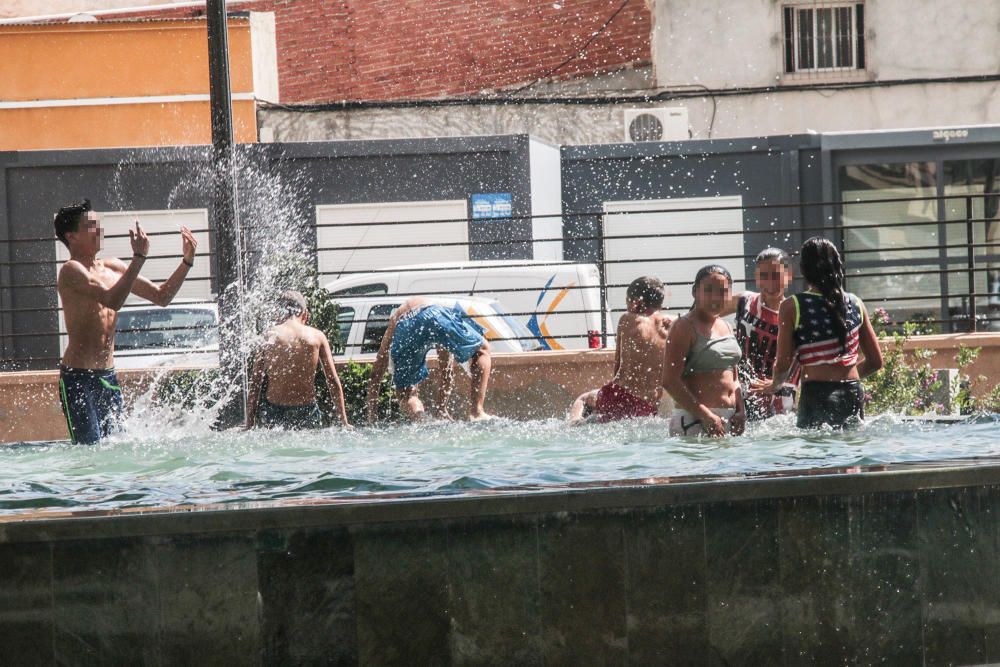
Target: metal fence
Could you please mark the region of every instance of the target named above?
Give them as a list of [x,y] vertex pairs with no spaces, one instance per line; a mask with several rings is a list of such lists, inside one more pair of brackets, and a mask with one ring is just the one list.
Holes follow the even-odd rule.
[[[607,315],[623,306],[609,302],[609,292],[629,284],[608,279],[613,268],[683,261],[713,263],[740,268],[733,291],[754,288],[752,260],[763,247],[778,246],[794,256],[803,239],[816,235],[828,237],[840,248],[845,260],[847,289],[861,294],[870,312],[884,307],[896,323],[916,319],[925,332],[990,331],[1000,319],[1000,219],[997,215],[997,193],[927,197],[888,198],[867,200],[642,210],[641,215],[663,215],[663,231],[640,234],[605,233],[608,220],[638,214],[625,211],[568,212],[550,216],[513,216],[503,221],[540,217],[593,220],[595,232],[546,238],[507,238],[498,240],[462,241],[430,239],[425,243],[401,244],[391,248],[427,248],[492,246],[531,248],[550,243],[562,249],[568,242],[590,244],[592,255],[566,260],[597,265],[599,308],[559,310],[559,316],[597,314],[601,344],[613,343],[614,324]],[[24,341],[61,336],[58,327],[20,330],[19,323],[26,314],[59,314],[54,281],[59,262],[45,248],[57,242],[52,238],[27,238],[0,241],[11,259],[0,264],[8,277],[13,266],[35,266],[53,278],[0,285],[0,339],[5,347],[5,367],[53,368],[59,359],[54,355],[16,354],[25,350]],[[841,224],[851,206],[920,203],[951,205],[965,213],[950,218],[921,220],[880,219]],[[773,211],[791,222],[757,229],[743,228],[708,232],[684,224],[684,214],[733,210],[741,215],[752,209]],[[637,241],[645,249],[693,239],[701,250],[680,259],[646,253],[641,257],[607,257],[608,242]],[[691,305],[688,288],[694,274],[663,282],[683,295],[664,303],[665,310],[684,311]],[[447,222],[468,222],[464,219],[315,224],[311,227],[431,225]],[[384,313],[378,317],[343,319],[337,323],[342,331],[362,323],[375,339],[387,324]],[[393,267],[375,266],[362,270],[318,270],[321,285],[334,277],[365,273],[375,276],[397,272]],[[522,260],[497,262],[481,261],[476,268],[560,266],[566,262]],[[27,290],[42,290],[50,295],[46,306],[17,307],[16,296]],[[244,252],[245,272],[252,284],[257,267],[269,260],[265,252],[253,249]],[[381,245],[320,246],[309,249],[313,261],[326,252],[388,249]],[[489,288],[484,294],[503,302],[506,295],[536,291],[538,286]],[[721,254],[712,250],[721,239],[739,234],[743,252]],[[926,293],[906,288],[907,281],[914,282],[937,276],[939,288]],[[438,295],[483,295],[484,291],[454,288],[434,291]],[[552,336],[560,340],[594,338],[593,330]],[[418,293],[402,290],[379,295],[403,300]],[[513,310],[506,315],[523,320],[537,311]],[[906,243],[907,233],[935,242]],[[179,254],[150,255],[150,259],[181,259]],[[188,326],[158,328],[162,331],[191,332]],[[595,289],[587,285],[566,285],[566,291]],[[213,294],[219,291],[213,275],[188,280],[212,280]],[[199,257],[213,263],[215,252],[201,252]],[[505,340],[533,340],[536,336],[505,336]],[[824,221],[812,227],[801,222],[807,217]],[[885,242],[891,229],[902,240]],[[442,265],[412,271],[441,271]],[[806,216],[808,209],[822,211],[822,215]],[[210,234],[214,248],[214,230],[201,230]],[[28,259],[47,254],[47,260]],[[123,332],[136,332],[142,329],[119,329]],[[153,232],[151,237],[174,232]]]

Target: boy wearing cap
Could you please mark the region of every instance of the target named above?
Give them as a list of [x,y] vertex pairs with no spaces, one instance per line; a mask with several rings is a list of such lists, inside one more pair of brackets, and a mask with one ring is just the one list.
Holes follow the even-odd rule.
[[[315,398],[315,377],[317,365],[321,365],[343,426],[349,426],[341,382],[337,373],[328,339],[323,332],[306,324],[308,317],[307,304],[302,294],[296,291],[285,291],[279,299],[280,319],[276,325],[267,330],[254,358],[247,405],[246,428],[255,427],[297,429],[322,427],[322,416]],[[260,395],[266,379],[266,391]]]

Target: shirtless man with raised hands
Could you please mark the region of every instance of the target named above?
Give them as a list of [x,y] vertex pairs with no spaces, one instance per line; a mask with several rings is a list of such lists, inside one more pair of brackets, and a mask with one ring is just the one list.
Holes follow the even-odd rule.
[[170,304],[193,265],[198,242],[187,227],[181,228],[183,258],[178,267],[166,281],[157,286],[139,274],[149,251],[149,240],[138,221],[129,233],[133,255],[128,265],[117,258],[98,259],[103,237],[99,214],[93,211],[88,199],[80,203],[61,208],[54,217],[55,234],[69,249],[70,257],[59,270],[57,285],[63,308],[68,341],[60,366],[60,396],[71,439],[74,443],[92,444],[120,429],[123,405],[121,390],[114,371],[114,343],[117,314],[131,292],[161,307]]

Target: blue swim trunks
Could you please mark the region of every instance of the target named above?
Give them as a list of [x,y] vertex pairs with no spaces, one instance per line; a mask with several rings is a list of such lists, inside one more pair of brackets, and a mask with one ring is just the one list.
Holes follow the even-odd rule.
[[123,407],[122,392],[115,373],[113,369],[77,369],[60,366],[60,394],[63,411],[66,417],[70,438],[74,444],[93,444],[113,433],[121,430]]
[[391,344],[390,353],[393,366],[393,382],[395,387],[400,389],[417,385],[428,377],[426,355],[433,348],[439,346],[451,352],[460,364],[470,360],[485,341],[483,328],[466,315],[457,302],[452,310],[435,304],[405,313],[397,323]]

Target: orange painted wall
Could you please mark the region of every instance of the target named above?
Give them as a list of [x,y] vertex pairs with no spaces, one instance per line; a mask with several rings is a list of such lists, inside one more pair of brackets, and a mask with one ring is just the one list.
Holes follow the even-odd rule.
[[[0,25],[0,102],[14,102],[209,94],[206,22],[202,20]],[[149,146],[211,143],[210,114],[208,101],[170,101],[153,103],[58,105],[24,108],[0,108],[0,150]],[[230,18],[229,39],[233,95],[253,92],[253,68],[249,20]],[[234,125],[238,142],[257,141],[254,100],[234,101]]]

